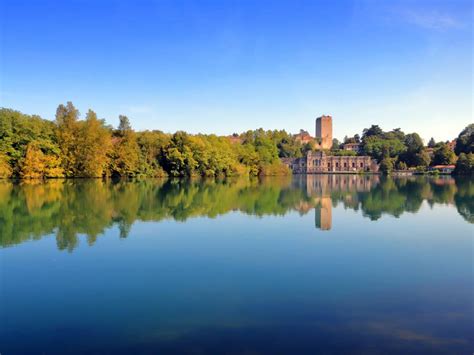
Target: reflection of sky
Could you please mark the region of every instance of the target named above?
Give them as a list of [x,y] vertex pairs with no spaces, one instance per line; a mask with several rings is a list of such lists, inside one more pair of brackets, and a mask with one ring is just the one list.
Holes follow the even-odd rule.
[[472,225],[464,222],[453,206],[436,205],[432,210],[425,203],[417,214],[404,213],[400,218],[385,216],[374,222],[340,205],[332,210],[332,230],[324,231],[315,228],[313,212],[303,215],[293,212],[283,217],[254,217],[235,212],[214,219],[196,218],[184,222],[135,222],[127,239],[118,239],[118,228],[111,228],[90,248],[83,238],[73,253],[57,251],[54,236],[1,250],[3,332],[0,340],[5,352],[15,349],[22,340],[29,339],[23,346],[60,353],[69,350],[112,349],[116,352],[158,349],[167,352],[197,349],[220,352],[224,349],[266,351],[270,353],[295,351],[312,353],[316,349],[329,349],[343,353],[348,351],[411,352],[465,352],[472,349]]

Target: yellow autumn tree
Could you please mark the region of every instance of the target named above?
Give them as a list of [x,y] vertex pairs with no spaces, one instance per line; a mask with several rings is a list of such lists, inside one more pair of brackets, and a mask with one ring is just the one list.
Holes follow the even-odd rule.
[[5,178],[10,178],[12,175],[12,169],[9,163],[6,155],[0,153],[0,179]]
[[101,177],[106,175],[109,162],[109,154],[112,142],[110,130],[106,127],[103,120],[99,120],[95,112],[91,110],[89,110],[86,116],[86,120],[82,122],[79,132],[77,152],[78,157],[77,172],[77,176],[90,177]]
[[20,177],[24,179],[30,179],[43,178],[45,174],[45,166],[44,155],[40,148],[33,143],[31,143],[27,146],[26,155],[21,164]]
[[61,153],[61,160],[65,175],[68,177],[73,177],[76,172],[77,156],[76,151],[77,145],[78,125],[79,112],[70,101],[65,105],[59,105],[56,112],[56,123],[57,127],[56,134],[58,143]]
[[61,160],[59,156],[55,155],[44,155],[43,161],[45,166],[45,171],[44,176],[50,178],[60,178],[64,177],[64,170],[61,166]]

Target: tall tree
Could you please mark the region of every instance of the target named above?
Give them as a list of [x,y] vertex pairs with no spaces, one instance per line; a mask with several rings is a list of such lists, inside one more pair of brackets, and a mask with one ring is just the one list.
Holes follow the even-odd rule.
[[443,143],[440,143],[434,151],[433,161],[433,165],[447,165],[454,164],[456,161],[456,157],[455,153],[451,150],[447,144]]
[[474,153],[474,124],[470,124],[460,133],[456,141],[456,145],[455,150],[456,154],[464,153],[468,154],[469,153]]
[[71,177],[75,175],[76,171],[77,157],[76,152],[78,132],[78,124],[79,112],[71,102],[67,102],[66,106],[60,104],[57,109],[56,114],[57,133],[56,133],[59,146],[61,152],[62,166],[66,176]]
[[458,175],[473,175],[474,173],[474,153],[461,153],[456,163],[456,167],[454,173]]
[[30,143],[27,148],[26,155],[24,159],[21,164],[20,177],[26,179],[30,179],[43,178],[45,175],[45,167],[44,154],[35,143]]
[[139,172],[139,158],[140,152],[135,133],[131,127],[130,123],[127,117],[122,115],[118,117],[120,121],[118,129],[118,137],[114,140],[113,145],[111,168],[112,174],[124,177],[131,177],[137,175]]
[[119,121],[118,130],[119,134],[123,136],[124,135],[128,132],[132,131],[132,128],[128,117],[124,115],[119,115]]
[[420,136],[416,133],[411,133],[406,135],[404,139],[404,143],[406,147],[406,151],[400,155],[400,160],[405,163],[409,166],[413,167],[418,166],[426,166],[429,164],[429,160],[426,159],[430,157],[426,154],[423,154],[424,149],[424,145],[422,140]]
[[383,131],[378,125],[372,125],[370,128],[366,129],[363,130],[363,134],[362,138],[363,140],[366,138],[373,136],[379,136],[383,135],[384,132]]
[[434,148],[436,146],[436,142],[433,137],[431,137],[428,143],[428,147],[430,148]]
[[99,120],[95,112],[89,109],[85,121],[81,124],[77,150],[79,159],[77,164],[78,170],[77,175],[87,177],[101,177],[106,174],[109,162],[108,159],[111,147],[111,133],[105,126],[103,120]]

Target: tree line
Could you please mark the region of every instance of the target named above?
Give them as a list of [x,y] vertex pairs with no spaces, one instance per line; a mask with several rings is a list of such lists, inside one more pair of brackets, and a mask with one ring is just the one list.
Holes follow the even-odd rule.
[[88,177],[136,177],[140,176],[155,177],[264,175],[289,175],[289,169],[279,161],[281,157],[302,156],[304,148],[294,137],[283,130],[267,131],[260,129],[228,137],[200,134],[193,135],[180,131],[173,134],[168,134],[158,130],[137,132],[133,130],[129,118],[121,114],[117,128],[108,125],[91,110],[86,113],[85,118],[81,120],[79,112],[72,103],[58,105],[54,122],[35,115],[31,116],[13,110],[4,108],[0,109],[0,178],[33,178]]
[[[134,131],[128,118],[121,114],[116,128],[108,125],[90,109],[82,120],[79,113],[72,103],[58,105],[54,122],[35,115],[30,116],[11,109],[0,108],[0,178],[41,178],[84,177],[145,177],[228,176],[286,175],[291,173],[279,158],[297,158],[318,147],[316,140],[303,143],[284,130],[253,130],[227,137],[201,134],[192,135],[182,131],[170,134],[158,130]],[[432,138],[426,147],[418,133],[406,134],[399,129],[384,132],[377,124],[365,129],[361,136],[345,137],[343,144],[335,139],[332,150],[326,152],[331,155],[367,155],[378,161],[382,172],[388,173],[394,169],[401,170],[412,168],[423,171],[431,165],[456,164],[456,172],[460,174],[474,174],[474,124],[470,124],[459,134],[454,151],[446,142],[436,142]],[[361,143],[359,153],[342,149],[344,143]]]
[[[415,168],[419,171],[425,171],[429,166],[442,165],[449,165],[456,164],[455,172],[462,175],[470,174],[474,174],[474,124],[470,124],[465,129],[461,131],[456,140],[454,149],[450,146],[450,142],[436,142],[432,137],[426,147],[418,133],[412,133],[406,134],[399,128],[389,131],[385,131],[377,125],[373,125],[369,128],[364,129],[361,137],[357,134],[352,137],[345,137],[344,142],[342,144],[336,140],[333,146],[333,151],[344,153],[341,149],[345,143],[360,143],[360,149],[359,154],[370,156],[378,161],[382,172],[389,173],[393,170],[405,170],[411,168]],[[353,152],[350,154],[357,154]]]

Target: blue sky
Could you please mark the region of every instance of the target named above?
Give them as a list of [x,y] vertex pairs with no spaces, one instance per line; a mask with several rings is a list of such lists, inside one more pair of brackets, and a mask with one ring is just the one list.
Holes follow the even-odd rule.
[[87,1],[44,1],[0,0],[0,105],[53,119],[57,104],[72,101],[83,114],[91,107],[110,123],[116,125],[119,114],[129,115],[135,129],[160,129],[167,132],[181,131],[227,134],[256,128],[281,129],[296,132],[301,128],[314,132],[314,119],[321,114],[332,114],[334,121],[334,134],[339,138],[361,132],[364,128],[376,123],[386,130],[400,127],[406,132],[419,132],[425,140],[432,136],[439,140],[453,139],[467,124],[472,123],[473,9],[471,1],[349,1],[253,0]]

